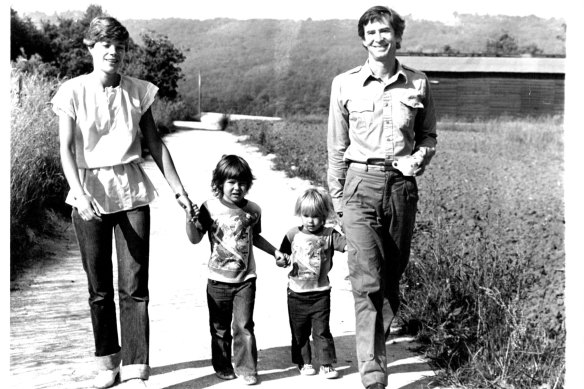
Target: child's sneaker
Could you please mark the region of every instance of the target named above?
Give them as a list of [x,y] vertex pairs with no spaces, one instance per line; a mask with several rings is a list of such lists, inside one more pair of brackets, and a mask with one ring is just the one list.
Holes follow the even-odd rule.
[[258,383],[258,380],[257,375],[243,375],[242,378],[243,383],[246,385],[254,385]]
[[314,368],[311,364],[306,364],[302,365],[299,365],[300,374],[302,375],[309,376],[314,375],[316,374],[316,370]]
[[215,373],[218,378],[225,380],[231,380],[236,378],[236,375],[235,375],[233,370],[229,369],[224,369],[226,370],[216,371]]
[[320,374],[325,376],[325,378],[330,379],[338,378],[339,374],[334,368],[331,364],[325,364],[320,367]]

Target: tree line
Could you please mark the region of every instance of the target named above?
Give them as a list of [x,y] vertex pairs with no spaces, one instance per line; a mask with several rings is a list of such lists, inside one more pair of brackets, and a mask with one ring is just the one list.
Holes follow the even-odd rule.
[[[93,67],[91,58],[83,41],[83,37],[92,19],[97,16],[106,15],[101,6],[91,4],[80,19],[66,18],[59,18],[56,23],[42,21],[39,28],[30,18],[19,16],[17,12],[11,8],[11,46],[10,57],[23,71],[38,72],[47,77],[69,78],[92,72]],[[123,67],[125,74],[152,82],[159,87],[159,96],[171,100],[177,98],[179,82],[184,77],[180,65],[185,59],[185,55],[164,35],[149,30],[140,34],[142,44],[137,44],[131,37]]]
[[[337,74],[362,64],[366,55],[356,33],[356,20],[297,21],[264,19],[252,20],[217,19],[197,20],[171,18],[162,19],[122,21],[134,39],[141,39],[141,44],[131,43],[124,72],[150,81],[160,86],[160,96],[172,99],[179,97],[189,112],[199,106],[199,94],[203,111],[285,116],[296,114],[322,114],[327,112],[331,79]],[[500,56],[565,56],[566,25],[562,20],[527,17],[456,15],[457,22],[451,25],[406,17],[407,28],[399,55]],[[60,77],[70,77],[90,70],[90,60],[82,43],[82,33],[93,16],[103,12],[100,6],[90,6],[84,15],[43,19],[37,14],[34,20],[19,17],[12,9],[11,59],[19,56],[41,58],[45,67],[55,66]],[[202,91],[198,85],[198,74],[202,76]],[[195,116],[185,112],[183,119]]]

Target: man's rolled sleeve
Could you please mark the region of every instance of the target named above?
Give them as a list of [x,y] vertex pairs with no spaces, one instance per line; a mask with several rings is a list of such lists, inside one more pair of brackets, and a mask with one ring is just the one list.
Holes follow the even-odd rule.
[[436,123],[436,115],[433,97],[430,88],[430,84],[427,77],[424,84],[425,88],[424,93],[425,97],[423,103],[424,107],[422,111],[417,114],[414,132],[415,130],[415,154],[421,155],[424,159],[424,164],[427,165],[435,154],[437,142]]
[[329,191],[333,200],[333,204],[336,212],[342,212],[342,199],[347,167],[343,158],[350,141],[348,131],[349,127],[348,122],[348,112],[341,98],[341,80],[339,75],[333,79],[331,93],[329,112],[327,141],[328,161],[328,171],[327,178]]

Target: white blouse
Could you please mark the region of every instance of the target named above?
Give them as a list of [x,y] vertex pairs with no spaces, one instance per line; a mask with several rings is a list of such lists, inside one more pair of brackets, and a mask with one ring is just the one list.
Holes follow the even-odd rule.
[[[117,87],[103,87],[95,75],[90,74],[77,77],[64,82],[51,101],[54,110],[57,114],[70,116],[75,122],[75,154],[80,179],[85,191],[95,198],[101,213],[110,213],[132,209],[148,204],[156,198],[157,194],[153,185],[140,165],[142,158],[139,123],[142,116],[154,102],[158,88],[150,82],[122,75],[120,83]],[[70,192],[65,201],[75,207],[75,200]]]

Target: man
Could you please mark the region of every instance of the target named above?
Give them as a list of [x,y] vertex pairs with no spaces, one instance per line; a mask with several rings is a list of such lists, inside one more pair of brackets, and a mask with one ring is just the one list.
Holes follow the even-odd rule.
[[[349,271],[355,303],[357,352],[362,383],[367,389],[381,389],[387,385],[387,366],[385,342],[390,326],[399,306],[399,281],[408,262],[417,206],[418,192],[415,176],[421,175],[435,153],[436,139],[436,122],[433,101],[428,80],[423,73],[401,64],[396,58],[396,51],[400,46],[405,23],[402,17],[390,8],[375,6],[366,11],[358,22],[358,33],[369,56],[365,64],[335,77],[332,84],[328,129],[328,182],[335,209],[341,217],[348,242]],[[413,157],[418,165],[413,176],[406,176],[392,166],[393,161]]]

